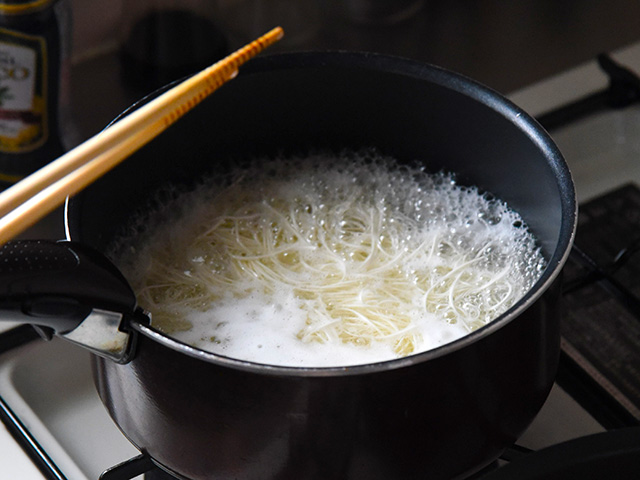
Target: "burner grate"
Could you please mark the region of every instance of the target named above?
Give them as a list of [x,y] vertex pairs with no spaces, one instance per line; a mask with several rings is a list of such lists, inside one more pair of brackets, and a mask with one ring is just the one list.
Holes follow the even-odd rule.
[[100,480],[130,480],[144,474],[144,480],[180,480],[179,478],[167,473],[156,466],[149,456],[141,454],[109,469],[100,476]]
[[640,422],[640,289],[640,255],[635,254],[640,248],[640,189],[633,185],[627,185],[581,206],[574,249],[565,269],[564,313],[562,327],[562,345],[563,357],[557,381],[601,423],[608,428],[636,425]]

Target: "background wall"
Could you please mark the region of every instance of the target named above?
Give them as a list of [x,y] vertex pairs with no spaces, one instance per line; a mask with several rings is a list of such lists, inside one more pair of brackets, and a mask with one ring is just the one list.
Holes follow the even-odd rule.
[[[316,49],[364,50],[408,57],[441,66],[468,76],[506,94],[593,59],[601,52],[610,52],[640,40],[640,3],[636,0],[302,0],[70,0],[74,19],[73,42],[73,66],[71,74],[72,108],[82,139],[100,130],[127,106],[143,96],[144,92],[127,90],[123,77],[132,74],[122,67],[118,54],[118,45],[131,20],[140,10],[159,3],[203,9],[229,41],[229,49],[235,49],[277,24],[283,25],[286,37],[268,52]],[[384,15],[401,5],[409,6],[404,15]]]
[[[98,55],[106,51],[115,49],[119,38],[119,32],[123,15],[123,0],[70,0],[73,22],[73,61],[76,63],[92,56]],[[141,0],[129,0],[133,3]]]
[[[71,0],[74,19],[74,60],[78,62],[114,48],[129,19],[136,14],[136,9],[158,4],[187,5],[207,10],[229,37],[232,48],[278,23],[286,29],[287,37],[276,49],[285,50],[317,48],[368,50],[413,57],[466,74],[503,92],[511,91],[593,58],[600,52],[613,50],[640,39],[640,2],[632,0],[304,0]],[[401,21],[362,21],[357,13],[380,17],[391,8],[403,4],[414,5],[421,4],[423,8]]]

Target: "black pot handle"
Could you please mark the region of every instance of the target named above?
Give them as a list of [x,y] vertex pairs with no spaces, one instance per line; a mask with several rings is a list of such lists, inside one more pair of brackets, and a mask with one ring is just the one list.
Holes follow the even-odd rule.
[[122,274],[104,255],[89,247],[75,242],[39,240],[20,240],[9,242],[0,248],[0,319],[31,324],[38,327],[39,332],[49,336],[54,334],[83,345],[94,352],[121,362],[130,354],[131,336],[126,323],[141,313],[136,308],[135,294]]

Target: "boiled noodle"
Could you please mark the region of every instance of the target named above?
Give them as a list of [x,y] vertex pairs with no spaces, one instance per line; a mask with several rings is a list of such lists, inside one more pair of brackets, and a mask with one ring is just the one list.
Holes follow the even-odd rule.
[[235,174],[224,186],[211,180],[138,221],[138,225],[158,224],[121,241],[117,260],[136,292],[141,305],[152,313],[153,325],[181,341],[226,356],[263,363],[315,367],[359,364],[392,359],[431,349],[454,340],[490,322],[517,302],[539,277],[546,264],[534,239],[519,215],[502,202],[473,188],[457,185],[452,174],[427,174],[423,169],[397,165],[393,160],[363,151],[335,157],[317,155],[306,158],[259,161]]

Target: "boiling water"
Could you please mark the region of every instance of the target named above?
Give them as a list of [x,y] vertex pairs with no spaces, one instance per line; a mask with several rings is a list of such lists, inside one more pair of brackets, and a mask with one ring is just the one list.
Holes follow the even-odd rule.
[[315,157],[257,162],[224,186],[209,182],[138,221],[138,225],[159,223],[143,235],[138,232],[120,243],[118,262],[137,293],[141,305],[152,312],[153,324],[175,338],[200,348],[234,358],[276,365],[303,366],[343,366],[381,361],[425,351],[453,341],[490,322],[514,304],[535,283],[544,268],[544,259],[519,215],[502,202],[471,188],[458,186],[450,174],[427,174],[422,169],[397,166],[392,160],[361,152],[336,158]]

